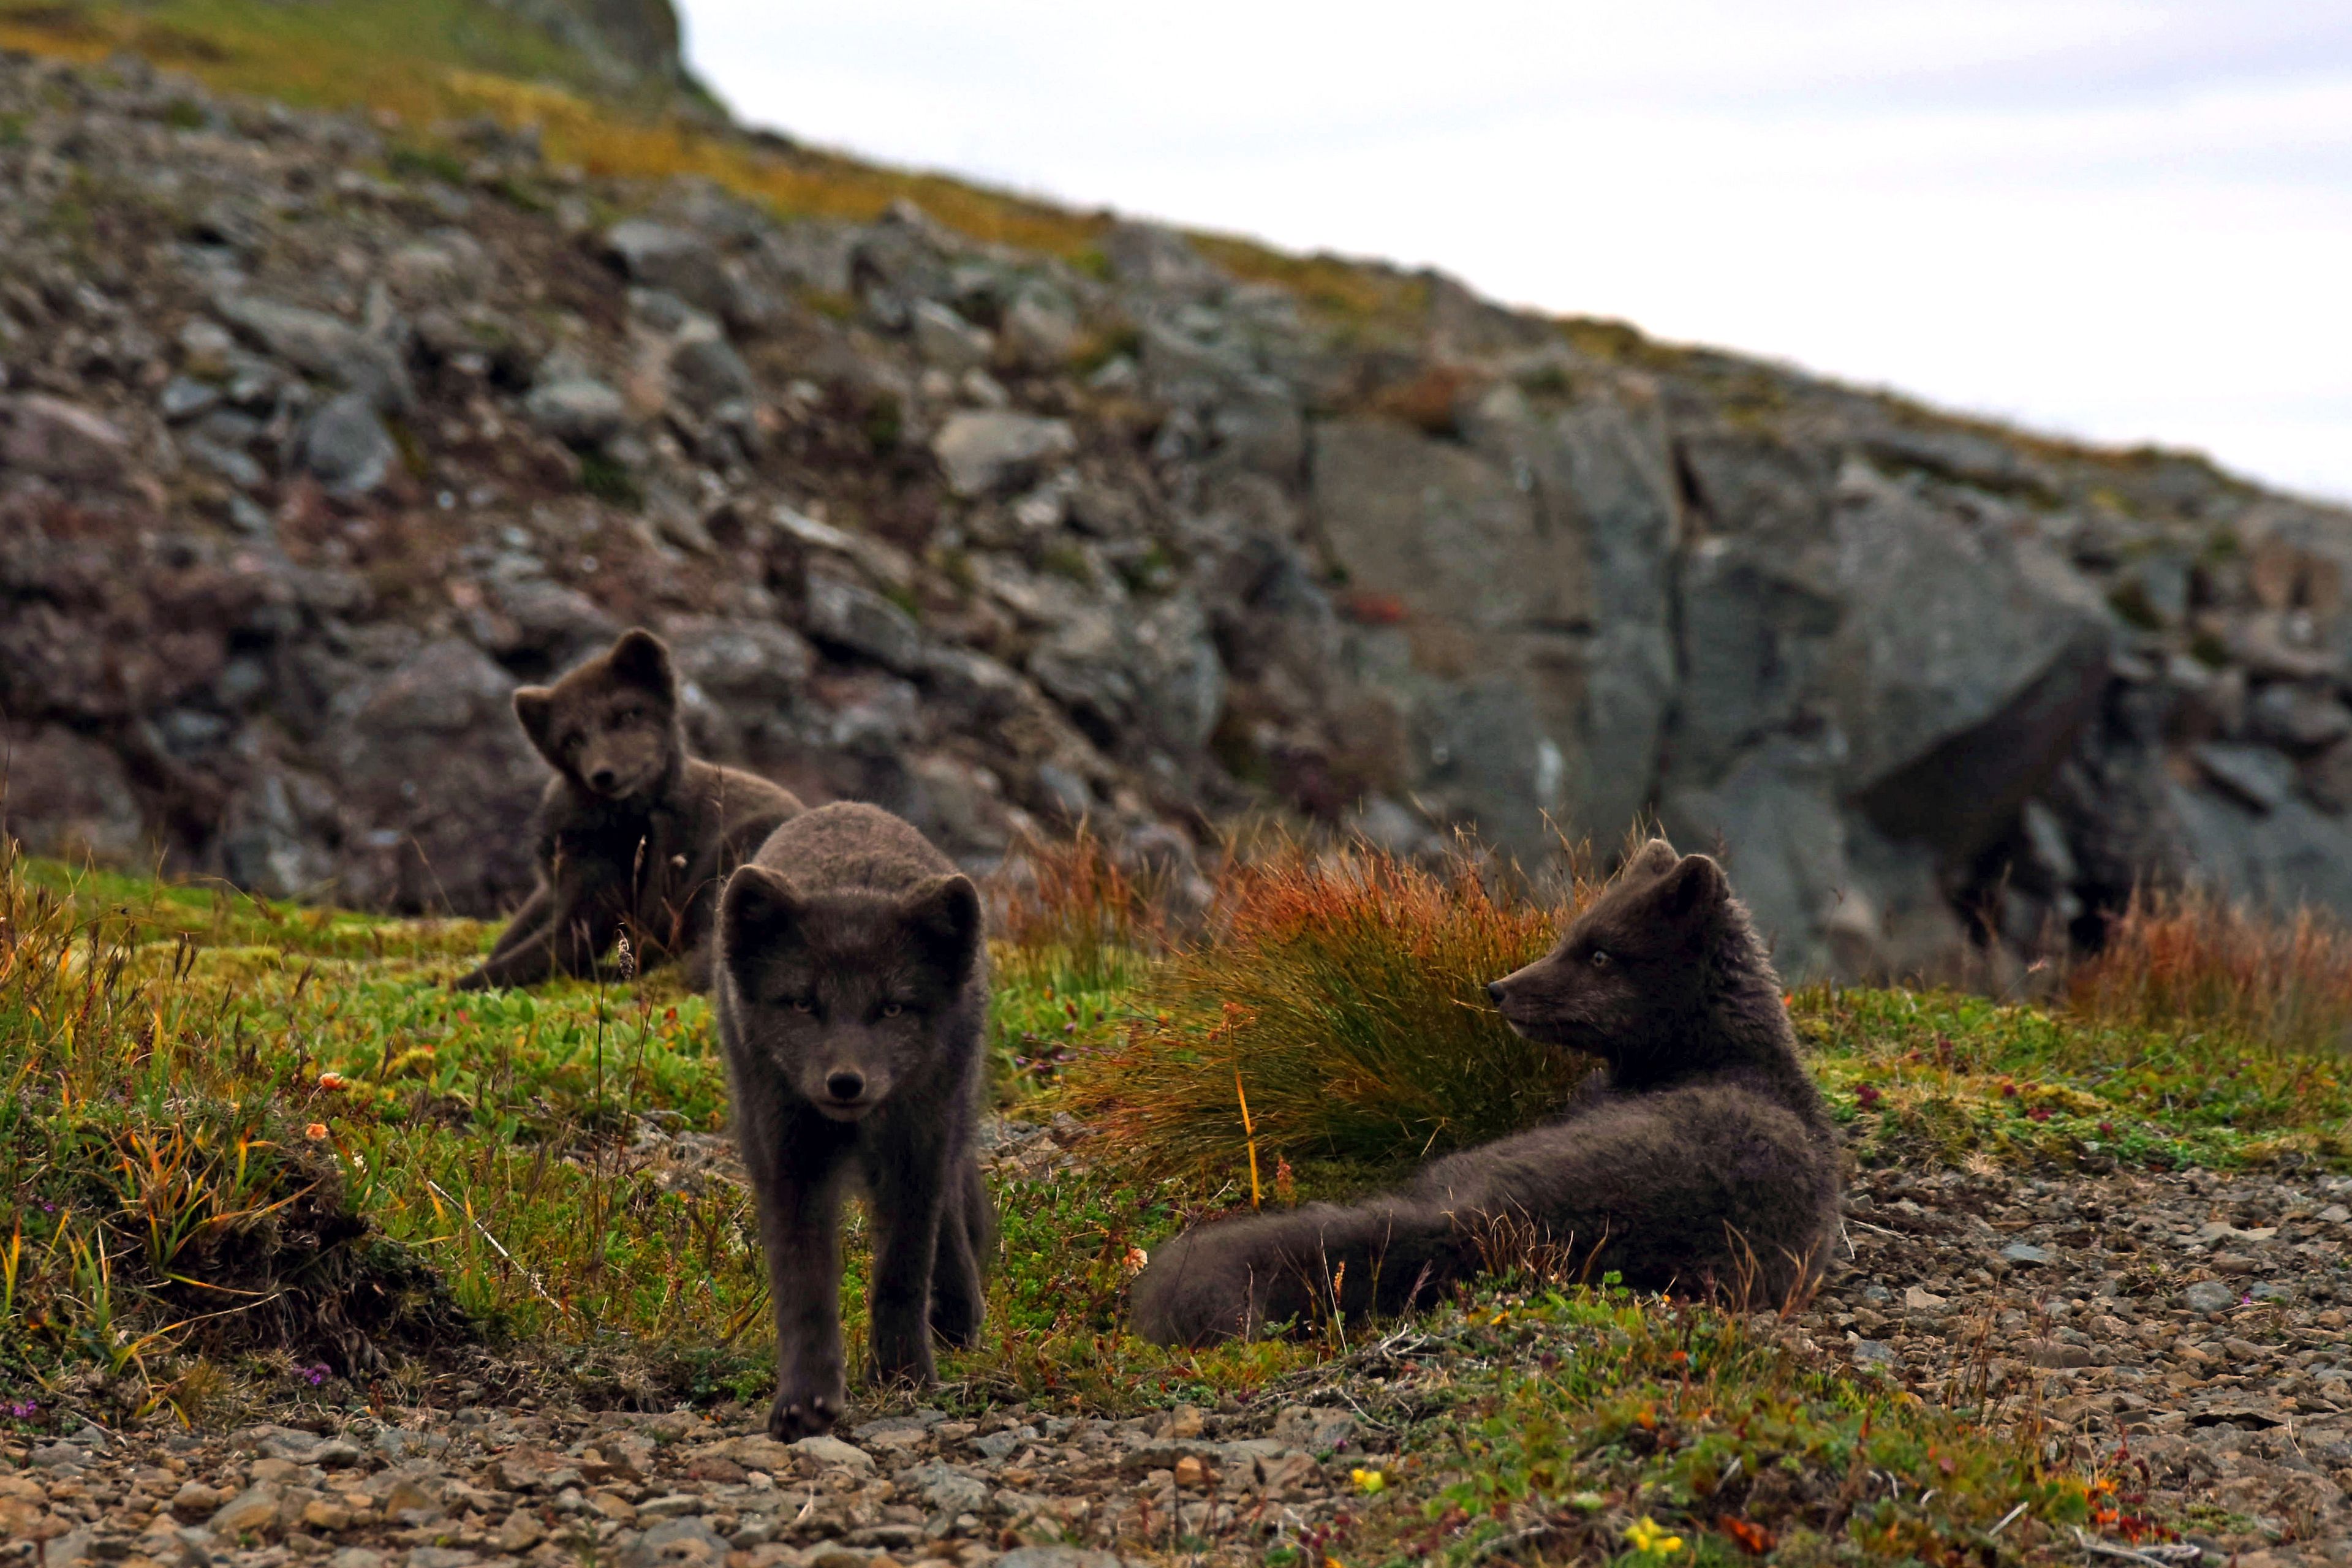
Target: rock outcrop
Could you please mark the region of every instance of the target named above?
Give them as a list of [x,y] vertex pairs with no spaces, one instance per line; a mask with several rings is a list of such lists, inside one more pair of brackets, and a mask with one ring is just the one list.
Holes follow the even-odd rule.
[[1359,267],[1363,289],[1335,301],[1235,272],[1171,230],[1116,223],[1074,258],[971,241],[904,204],[868,223],[773,219],[708,184],[599,182],[541,162],[536,138],[472,129],[462,166],[394,156],[372,121],[220,100],[129,61],[100,74],[9,57],[1,66],[0,331],[0,691],[10,737],[7,828],[40,851],[166,861],[268,892],[488,913],[528,885],[510,838],[539,781],[505,697],[641,622],[677,648],[696,744],[804,795],[875,800],[982,866],[1024,827],[1171,825],[1200,841],[1231,813],[1272,807],[1420,853],[1462,825],[1527,864],[1553,854],[1560,833],[1607,848],[1651,816],[1689,847],[1719,847],[1790,972],[1863,974],[2085,939],[2136,882],[2206,876],[2261,898],[2352,906],[2352,712],[2344,705],[2352,514],[2242,484],[2192,456],[2085,451],[1955,420],[1782,368],[1650,343],[1621,327],[1507,313],[1442,277]]

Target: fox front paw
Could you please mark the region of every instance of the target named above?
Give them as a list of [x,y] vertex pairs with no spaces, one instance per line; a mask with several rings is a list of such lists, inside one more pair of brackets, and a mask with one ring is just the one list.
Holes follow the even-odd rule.
[[769,1434],[779,1441],[789,1442],[829,1433],[838,1419],[843,1401],[839,1393],[789,1386],[781,1387],[772,1403],[767,1424]]

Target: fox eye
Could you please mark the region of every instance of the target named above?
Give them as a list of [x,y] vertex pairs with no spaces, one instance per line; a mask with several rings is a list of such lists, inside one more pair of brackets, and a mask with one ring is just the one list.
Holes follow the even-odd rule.
[[809,996],[796,996],[791,999],[791,1006],[795,1012],[804,1014],[813,1013],[815,1006],[814,998]]
[[905,1011],[903,1004],[892,1001],[885,1004],[881,1009],[882,1017],[887,1018],[898,1018]]
[[1595,949],[1590,956],[1590,964],[1597,969],[1608,967],[1613,960],[1610,953],[1602,949]]

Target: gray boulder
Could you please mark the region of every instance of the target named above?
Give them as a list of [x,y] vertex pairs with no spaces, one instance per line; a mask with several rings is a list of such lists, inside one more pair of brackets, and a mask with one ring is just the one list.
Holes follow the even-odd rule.
[[403,359],[394,347],[337,317],[264,297],[230,293],[215,298],[213,308],[235,328],[267,352],[305,372],[363,395],[373,407],[390,413],[413,408],[415,395]]
[[2005,832],[2021,804],[2056,771],[2109,680],[2112,623],[2094,587],[2037,542],[1930,504],[1856,464],[1842,475],[1832,526],[1843,614],[1822,660],[1823,706],[1846,737],[1839,780],[1892,835],[1927,841],[1953,857],[1972,854]]
[[711,317],[724,318],[733,307],[733,287],[717,251],[698,235],[649,219],[633,218],[614,225],[604,235],[604,250],[634,285],[667,291]]
[[331,495],[356,499],[380,489],[389,480],[401,455],[368,395],[357,392],[340,394],[318,408],[304,424],[296,445],[295,459],[299,470],[319,480]]
[[93,859],[101,863],[124,864],[137,861],[146,841],[142,814],[124,763],[111,748],[61,725],[45,725],[7,736],[0,752],[0,833],[16,838],[30,853],[70,860]]
[[1159,747],[1181,755],[1203,746],[1223,708],[1224,674],[1203,611],[1195,596],[1181,592],[1152,605],[1142,613],[1087,607],[1064,620],[1032,651],[1026,667],[1039,686],[1063,706],[1087,734],[1107,748]]
[[814,573],[808,580],[806,626],[810,637],[843,649],[895,672],[912,674],[921,667],[924,646],[922,629],[905,610],[864,586],[830,575]]
[[1000,410],[964,410],[951,414],[933,439],[932,448],[951,489],[961,496],[978,497],[1012,490],[1034,478],[1042,464],[1074,454],[1078,446],[1075,433],[1067,421]]
[[909,312],[910,330],[917,350],[926,361],[955,371],[986,365],[995,350],[994,334],[968,321],[948,306],[927,299],[915,301]]
[[1078,349],[1084,330],[1077,311],[1066,298],[1045,287],[1033,286],[1020,289],[1003,313],[1002,333],[1003,342],[1018,361],[1035,369],[1055,369],[1066,363]]
[[516,681],[468,643],[444,638],[430,643],[387,673],[357,682],[341,694],[323,750],[344,816],[344,894],[364,905],[480,915],[495,912],[504,896],[530,885],[530,835],[518,830],[532,812],[548,771],[513,719],[510,698]]
[[619,434],[627,421],[627,403],[622,394],[608,384],[587,376],[569,375],[534,386],[525,402],[525,411],[538,427],[556,439],[576,446],[594,446]]

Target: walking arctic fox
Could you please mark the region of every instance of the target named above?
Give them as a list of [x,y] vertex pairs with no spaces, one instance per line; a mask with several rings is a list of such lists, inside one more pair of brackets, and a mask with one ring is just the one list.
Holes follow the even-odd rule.
[[736,1136],[756,1197],[777,1329],[779,1383],[768,1428],[784,1441],[827,1431],[844,1409],[839,1207],[850,1184],[863,1186],[874,1234],[869,1374],[926,1385],[934,1378],[932,1333],[961,1346],[976,1342],[983,1319],[982,1263],[993,1247],[994,1214],[974,1155],[989,979],[977,889],[912,826],[877,807],[840,802],[786,821],[729,882],[719,906],[716,995],[719,1034],[731,1083]]
[[1505,1019],[1524,1037],[1601,1056],[1606,1065],[1559,1121],[1436,1161],[1402,1189],[1348,1207],[1323,1204],[1203,1226],[1161,1249],[1132,1289],[1133,1331],[1160,1344],[1203,1344],[1335,1309],[1351,1320],[1423,1305],[1533,1240],[1599,1275],[1613,1270],[1632,1287],[1779,1302],[1819,1276],[1838,1225],[1840,1155],[1834,1129],[1798,1053],[1775,972],[1717,862],[1654,840],[1643,850],[1548,956],[1486,988]]
[[709,983],[704,943],[724,880],[777,824],[803,809],[794,795],[767,779],[687,757],[679,717],[677,683],[667,645],[647,631],[634,630],[549,687],[524,687],[514,692],[514,709],[529,737],[557,772],[544,793],[536,827],[540,883],[482,964],[455,983],[460,991],[535,984],[557,975],[586,976],[625,929],[641,968],[682,956],[698,988]]

